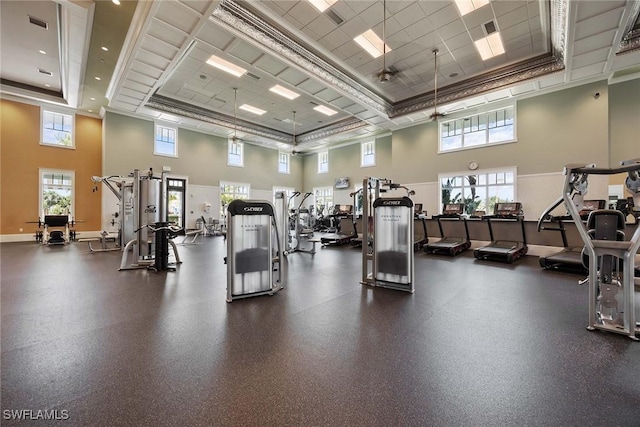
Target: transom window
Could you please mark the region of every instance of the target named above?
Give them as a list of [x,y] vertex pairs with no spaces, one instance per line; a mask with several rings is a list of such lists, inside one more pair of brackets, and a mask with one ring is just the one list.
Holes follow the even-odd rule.
[[228,165],[232,166],[243,167],[243,143],[229,138],[228,145]]
[[290,154],[288,153],[283,152],[279,152],[278,157],[278,172],[284,174],[289,174],[290,172]]
[[41,144],[70,148],[75,148],[74,137],[74,116],[69,114],[45,110],[42,110],[41,119]]
[[177,157],[177,128],[168,127],[163,125],[156,124],[155,127],[154,152],[155,155],[160,155],[164,156]]
[[318,153],[318,173],[328,173],[329,168],[328,159],[328,151],[326,151]]
[[46,215],[68,215],[71,220],[74,216],[74,181],[75,175],[74,171],[60,170],[40,169],[40,186],[39,215],[41,219]]
[[516,168],[512,169],[478,172],[468,174],[440,175],[439,179],[441,195],[441,204],[460,203],[465,203],[465,213],[472,214],[477,211],[481,211],[487,214],[493,214],[496,202],[514,202],[516,195]]
[[516,141],[515,128],[515,122],[514,105],[503,108],[474,115],[441,122],[439,127],[440,131],[440,151],[443,152],[476,147],[489,144],[511,142]]
[[369,141],[361,143],[361,167],[375,166],[375,141]]

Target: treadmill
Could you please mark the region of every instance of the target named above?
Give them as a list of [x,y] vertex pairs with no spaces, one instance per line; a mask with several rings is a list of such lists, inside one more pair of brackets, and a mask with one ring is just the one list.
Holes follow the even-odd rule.
[[[538,221],[538,231],[545,230],[560,231],[564,248],[560,251],[546,256],[540,256],[539,261],[540,265],[543,269],[561,271],[573,273],[584,274],[588,273],[588,269],[583,265],[582,258],[582,254],[583,246],[571,247],[568,243],[564,221],[568,220],[572,221],[571,216],[549,216],[549,213],[560,204],[556,203],[546,210]],[[582,220],[586,221],[591,211],[603,209],[606,207],[606,200],[585,200],[583,203],[583,208],[579,213]],[[558,225],[554,227],[543,226],[545,219],[550,219],[551,223],[555,223]]]
[[414,251],[418,251],[424,248],[428,241],[428,237],[426,225],[426,216],[423,212],[423,203],[415,203],[414,206],[414,220],[418,220],[422,223],[422,227],[414,227],[414,232],[413,241]]
[[[479,260],[486,260],[512,263],[527,253],[528,249],[526,242],[526,238],[524,224],[524,216],[522,213],[522,206],[520,202],[510,202],[506,203],[496,203],[493,215],[486,215],[482,218],[487,221],[491,242],[489,245],[474,249],[474,256]],[[492,223],[504,223],[506,222],[516,222],[520,225],[518,234],[520,236],[516,236],[512,233],[508,236],[508,240],[496,240]]]
[[[445,204],[443,207],[443,213],[439,215],[433,215],[432,218],[436,219],[440,230],[441,240],[433,243],[429,243],[424,249],[426,253],[437,254],[442,254],[454,256],[468,249],[471,245],[467,222],[462,216],[464,212],[464,204],[458,203],[456,204]],[[464,228],[464,236],[452,235],[446,235],[443,227],[443,223],[448,221],[462,221]]]
[[[355,227],[355,217],[352,205],[334,205],[334,212],[331,216],[334,221],[338,221],[338,228],[337,232],[328,234],[321,237],[320,240],[322,246],[337,246],[344,245],[350,242],[352,239],[357,238],[357,231]],[[351,231],[347,229],[351,227]]]

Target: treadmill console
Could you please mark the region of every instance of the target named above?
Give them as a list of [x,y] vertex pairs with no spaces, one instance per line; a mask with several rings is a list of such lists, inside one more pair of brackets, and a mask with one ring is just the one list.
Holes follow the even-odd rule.
[[460,203],[456,204],[447,204],[443,205],[442,217],[458,217],[464,213],[464,204]]
[[587,219],[591,211],[605,209],[606,204],[606,200],[583,200],[583,206],[582,210],[580,210],[579,214],[582,219],[585,220]]
[[510,202],[508,203],[498,203],[495,205],[494,216],[500,218],[516,218],[522,216],[522,208],[520,202]]

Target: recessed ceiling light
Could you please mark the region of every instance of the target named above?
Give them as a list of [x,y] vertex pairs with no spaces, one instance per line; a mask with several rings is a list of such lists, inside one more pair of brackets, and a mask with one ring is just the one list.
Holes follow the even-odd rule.
[[95,97],[91,97],[90,100],[95,101],[96,98]]
[[240,77],[245,74],[247,70],[232,63],[225,60],[214,55],[210,55],[212,56],[205,62],[210,65],[233,75],[237,77]]
[[120,0],[112,0],[113,3],[117,5],[120,5]]
[[308,0],[311,5],[315,7],[318,11],[322,13],[323,12],[337,2],[337,0]]
[[376,58],[382,55],[386,52],[390,52],[391,48],[382,41],[372,29],[370,29],[361,34],[353,39],[366,51],[373,57]]
[[109,50],[106,46],[102,46],[101,49],[104,51],[108,51]]
[[481,56],[482,60],[486,60],[491,58],[505,53],[505,50],[501,40],[499,32],[495,32],[484,38],[475,41],[474,43],[477,49]]
[[89,109],[88,112],[93,112],[93,110],[91,109]]
[[50,87],[50,84],[45,84],[45,87]]
[[269,90],[273,92],[289,99],[292,100],[300,96],[299,95],[299,94],[279,85],[272,86]]
[[100,81],[101,79],[101,78],[97,76],[95,77],[94,78],[94,79]]
[[458,8],[460,15],[463,16],[485,5],[489,4],[489,0],[454,0]]
[[46,55],[46,51],[42,50],[39,50],[39,53],[45,55]]
[[331,116],[337,114],[337,111],[335,111],[329,108],[322,105],[317,105],[319,106],[314,107],[314,110],[326,115]]
[[260,115],[261,115],[267,112],[266,111],[253,106],[246,104],[244,104],[238,107],[238,108],[255,114]]

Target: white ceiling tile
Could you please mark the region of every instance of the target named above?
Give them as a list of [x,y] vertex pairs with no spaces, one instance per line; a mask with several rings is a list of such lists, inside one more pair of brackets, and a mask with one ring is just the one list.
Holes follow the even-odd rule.
[[284,71],[278,75],[278,78],[294,86],[298,86],[301,83],[308,79],[308,77],[300,72],[291,68],[289,68]]
[[[527,7],[528,6],[524,5],[523,6],[513,10],[497,18],[497,23],[500,31],[503,31],[508,28],[517,24],[524,22],[529,22],[529,17]],[[540,20],[534,18],[535,21],[540,22]]]
[[331,102],[332,104],[333,105],[340,109],[344,109],[346,108],[354,105],[354,102],[350,99],[346,97],[340,97],[336,99],[335,99]]
[[525,21],[518,24],[512,26],[503,30],[502,29],[500,33],[503,41],[504,42],[517,38],[524,36],[529,36],[530,32],[529,29],[529,25],[527,21]]
[[577,55],[594,50],[601,48],[607,47],[611,47],[613,45],[614,39],[617,33],[617,30],[610,30],[602,33],[596,34],[576,41],[573,45],[573,54]]
[[206,12],[210,5],[210,3],[205,1],[199,0],[180,0],[180,3],[182,3],[186,6],[190,8],[194,11],[201,15],[202,15]]
[[252,65],[261,57],[264,55],[264,52],[255,47],[244,42],[240,42],[235,44],[228,49],[228,54],[242,61],[247,64]]
[[198,32],[197,38],[217,48],[222,51],[225,51],[231,44],[235,39],[234,37],[224,30],[213,24],[209,22]]
[[559,85],[565,82],[565,73],[556,73],[549,76],[545,76],[538,81],[540,88],[543,89]]
[[461,18],[465,24],[468,28],[479,26],[487,22],[494,20],[495,18],[491,7],[482,7],[468,14]]
[[581,68],[576,69],[572,69],[570,72],[572,80],[576,81],[596,76],[602,74],[605,64],[603,63],[598,63],[592,65]]
[[254,65],[255,67],[272,75],[276,76],[287,68],[287,66],[277,59],[267,55],[263,55],[265,56],[260,57]]
[[437,28],[444,26],[460,18],[456,7],[451,1],[448,5],[440,9],[428,17],[431,24]]
[[594,50],[588,52],[580,55],[574,55],[571,62],[572,69],[581,68],[598,64],[603,68],[603,64],[605,63],[609,55],[611,48],[607,47],[602,49]]
[[172,45],[179,49],[185,42],[187,37],[185,33],[167,25],[163,25],[160,21],[153,21],[149,29],[149,35]]
[[579,22],[603,15],[615,10],[619,10],[624,8],[627,2],[622,0],[608,0],[606,1],[582,1],[577,3],[577,15],[576,13],[577,21]]
[[[374,27],[383,21],[383,11],[382,2],[376,2],[366,9],[358,13],[359,18],[363,20],[367,25],[369,29]],[[379,35],[381,38],[381,31]]]
[[155,84],[156,80],[155,78],[137,72],[132,69],[127,73],[126,77],[128,81],[134,82],[139,84],[146,89],[143,93],[148,93],[150,87],[151,87]]
[[527,82],[529,83],[522,84],[512,87],[509,89],[513,97],[514,96],[519,95],[530,92],[536,90],[536,85],[532,82]]
[[162,57],[156,54],[140,49],[136,56],[136,61],[137,61],[163,71],[169,66],[170,62],[167,58]]
[[324,89],[316,93],[315,96],[327,102],[331,102],[336,99],[340,97],[340,96],[337,92],[333,90],[328,88],[324,88]]
[[462,20],[459,19],[452,22],[441,27],[437,31],[438,34],[443,40],[447,40],[451,38],[461,34],[466,33],[466,29],[465,25]]
[[357,14],[359,14],[363,11],[375,4],[380,2],[372,0],[364,0],[362,1],[352,1],[347,3],[352,10]]
[[340,29],[347,34],[349,38],[353,39],[364,32],[370,28],[367,23],[358,16],[357,16],[351,20],[347,21],[340,26]]
[[447,47],[453,54],[457,50],[463,48],[472,46],[472,41],[468,33],[466,32],[451,38],[445,41]]
[[336,3],[329,9],[331,10],[339,15],[343,20],[347,21],[351,19],[356,16],[356,13],[350,7],[346,6],[345,2],[340,1]]
[[172,25],[173,26],[181,29],[190,34],[194,29],[200,18],[200,17],[189,8],[182,6],[176,2],[164,1],[159,3],[159,7],[156,13],[155,18]]
[[522,6],[522,1],[514,0],[493,0],[490,4],[496,16],[499,17],[512,11]]
[[172,60],[178,51],[177,47],[160,40],[152,36],[148,35],[143,38],[143,42],[141,48],[152,53],[161,57],[168,60]]
[[574,40],[579,40],[583,38],[617,28],[620,22],[623,11],[619,9],[615,9],[600,15],[577,22]]
[[135,71],[146,76],[156,79],[156,80],[160,78],[163,70],[149,65],[136,60],[131,67],[131,70]]
[[335,29],[324,37],[324,39],[329,45],[335,47],[333,48],[337,48],[345,44],[349,44],[344,42],[350,40],[343,31],[339,29]]
[[313,95],[321,91],[325,88],[325,84],[324,84],[312,79],[308,79],[298,85],[297,89],[301,90]]
[[321,37],[325,37],[329,33],[335,29],[336,27],[335,23],[327,18],[326,15],[318,15],[316,18],[303,28],[313,31],[316,34]]
[[288,14],[301,23],[303,26],[309,24],[315,18],[319,16],[319,12],[312,6],[306,1],[296,1],[294,5],[288,12]]
[[405,26],[413,24],[420,20],[424,19],[425,15],[423,11],[417,3],[412,3],[407,7],[403,9],[393,16],[399,21],[402,22]]

